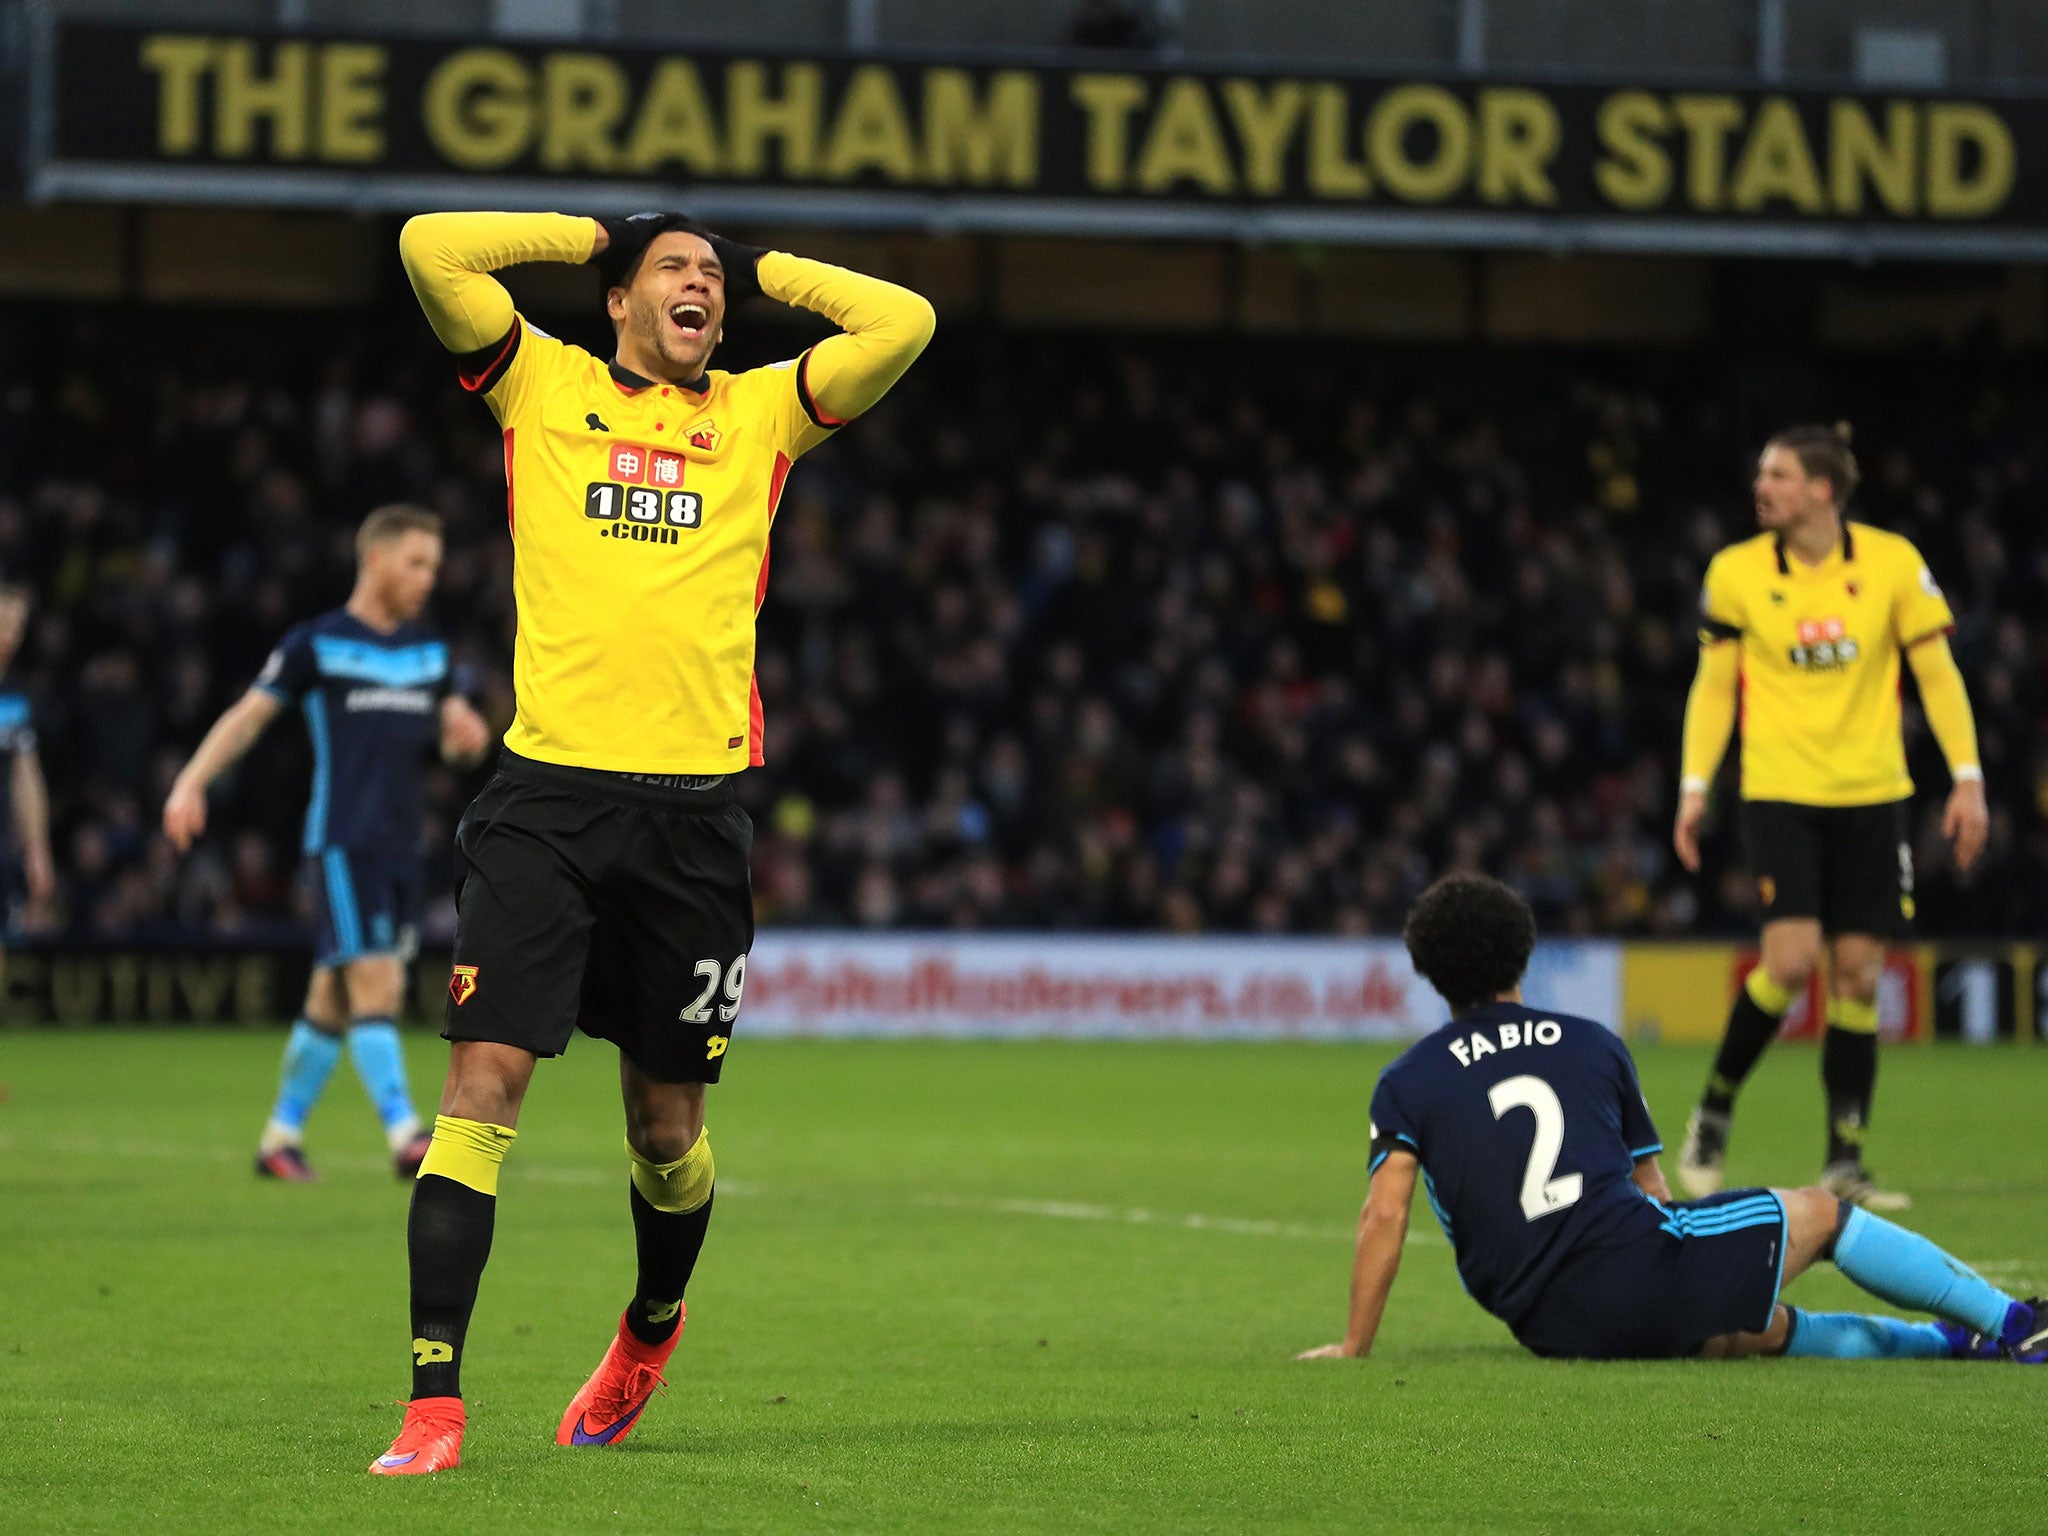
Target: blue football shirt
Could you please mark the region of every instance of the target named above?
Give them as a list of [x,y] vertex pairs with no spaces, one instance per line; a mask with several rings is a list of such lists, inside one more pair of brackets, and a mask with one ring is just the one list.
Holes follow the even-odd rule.
[[336,848],[360,855],[407,860],[418,857],[422,818],[422,771],[426,754],[439,740],[439,703],[451,690],[447,645],[422,626],[408,624],[387,635],[376,631],[343,609],[326,614],[291,629],[270,656],[254,685],[283,702],[300,704],[312,746],[314,767],[302,847],[310,855]]
[[1630,1180],[1636,1158],[1662,1150],[1628,1052],[1619,1038],[1596,1022],[1500,1002],[1464,1013],[1413,1046],[1384,1071],[1372,1096],[1373,1170],[1393,1149],[1407,1150],[1419,1159],[1427,1195],[1453,1247],[1462,1282],[1478,1303],[1514,1327],[1527,1315],[1564,1259],[1576,1250],[1632,1240],[1661,1226],[1664,1213]]

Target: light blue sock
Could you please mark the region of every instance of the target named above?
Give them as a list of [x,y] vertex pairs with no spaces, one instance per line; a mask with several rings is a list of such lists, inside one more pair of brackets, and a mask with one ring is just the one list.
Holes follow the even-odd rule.
[[1949,1343],[1935,1323],[1914,1323],[1877,1315],[1842,1313],[1821,1313],[1794,1309],[1794,1326],[1785,1354],[1790,1357],[1849,1359],[1920,1359],[1949,1357]]
[[401,1128],[418,1125],[408,1086],[400,1039],[393,1020],[388,1017],[367,1017],[354,1020],[348,1032],[348,1044],[353,1064],[387,1134]]
[[340,1037],[319,1030],[303,1017],[295,1022],[284,1053],[279,1094],[271,1117],[273,1124],[295,1135],[302,1129],[310,1113],[322,1095],[342,1052]]
[[1833,1259],[1838,1269],[1862,1288],[1897,1306],[1930,1312],[1996,1338],[2001,1333],[2012,1299],[1931,1241],[1859,1208],[1852,1211],[1836,1241]]

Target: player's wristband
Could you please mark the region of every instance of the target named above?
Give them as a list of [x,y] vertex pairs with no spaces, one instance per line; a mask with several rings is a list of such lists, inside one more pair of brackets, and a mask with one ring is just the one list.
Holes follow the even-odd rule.
[[1694,776],[1686,776],[1681,779],[1681,793],[1705,793],[1708,787],[1708,783],[1705,779]]
[[1981,766],[1968,766],[1952,770],[1952,778],[1955,783],[1973,782],[1982,783],[1985,778]]

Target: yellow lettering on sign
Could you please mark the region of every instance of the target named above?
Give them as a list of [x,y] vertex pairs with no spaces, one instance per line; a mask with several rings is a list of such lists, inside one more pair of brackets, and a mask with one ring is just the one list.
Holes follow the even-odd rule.
[[1236,78],[1223,83],[1224,99],[1242,148],[1244,164],[1243,180],[1246,191],[1263,196],[1277,196],[1285,191],[1285,160],[1305,106],[1305,89],[1299,81],[1279,81],[1264,91],[1252,81]]
[[1075,77],[1071,85],[1072,98],[1087,113],[1086,172],[1089,185],[1098,191],[1121,191],[1126,186],[1128,158],[1128,118],[1146,98],[1146,88],[1139,76],[1086,74]]
[[257,122],[268,122],[272,158],[294,161],[305,157],[308,139],[309,45],[298,41],[277,44],[270,75],[259,74],[256,62],[257,43],[238,39],[220,43],[215,71],[216,106],[215,150],[222,158],[247,158],[254,153]]
[[1607,154],[1594,164],[1594,182],[1607,202],[1632,212],[1659,206],[1669,199],[1674,178],[1671,160],[1660,139],[1671,127],[1671,118],[1663,102],[1650,92],[1624,91],[1605,99],[1596,115],[1596,136]]
[[[1470,174],[1473,136],[1472,120],[1462,100],[1440,86],[1416,84],[1390,90],[1375,106],[1367,123],[1366,138],[1369,160],[1381,183],[1396,195],[1409,202],[1437,202],[1451,196],[1466,182]],[[1431,147],[1425,160],[1409,158],[1409,129],[1426,123],[1431,129]]]
[[366,44],[334,44],[319,48],[319,128],[317,153],[323,161],[345,163],[372,163],[383,155],[385,142],[381,121],[385,100],[381,82],[388,56],[385,47]]
[[1826,204],[1817,167],[1802,123],[1790,100],[1772,96],[1761,104],[1737,164],[1730,190],[1730,203],[1739,212],[1757,212],[1773,199],[1788,201],[1803,213],[1824,213]]
[[1742,124],[1743,108],[1735,97],[1724,95],[1679,95],[1673,99],[1672,108],[1688,139],[1687,156],[1687,202],[1700,211],[1718,210],[1723,205],[1725,173],[1725,141],[1728,133]]
[[1486,202],[1500,204],[1517,202],[1533,206],[1553,206],[1559,198],[1547,168],[1561,144],[1561,121],[1555,105],[1539,91],[1516,88],[1492,88],[1481,93],[1479,104],[1479,194]]
[[1841,97],[1831,102],[1828,158],[1830,198],[1835,213],[1854,215],[1864,212],[1866,185],[1874,188],[1888,211],[1901,217],[1918,212],[1918,115],[1912,104],[1896,100],[1886,105],[1886,128],[1881,137],[1861,102]]
[[532,72],[514,54],[496,49],[468,49],[449,55],[431,74],[424,93],[423,117],[429,138],[439,156],[464,169],[483,171],[501,168],[525,154],[531,147],[535,126]]
[[830,133],[823,168],[826,177],[843,182],[866,170],[878,171],[891,182],[908,183],[917,179],[918,162],[912,129],[892,71],[882,65],[866,65],[855,70]]
[[208,39],[174,35],[156,35],[145,38],[138,52],[143,65],[158,75],[158,152],[168,155],[189,155],[199,149],[201,133],[201,84],[212,68],[215,45]]
[[1339,84],[1317,84],[1312,94],[1307,178],[1311,192],[1318,197],[1333,198],[1364,197],[1372,186],[1363,162],[1350,157],[1348,139],[1349,104],[1344,90]]
[[1179,76],[1168,84],[1138,159],[1135,182],[1140,191],[1163,192],[1185,181],[1215,195],[1229,195],[1236,190],[1236,175],[1207,91],[1200,79]]
[[[1953,219],[1978,217],[1994,211],[2007,200],[2013,188],[2017,157],[2010,129],[1996,113],[1976,103],[1939,103],[1927,107],[1927,211],[1935,217]],[[1964,169],[1965,151],[1974,151],[1974,169]]]
[[552,170],[610,171],[618,154],[613,135],[625,112],[628,85],[622,68],[608,56],[591,53],[550,53],[544,61],[542,90],[543,112],[540,152],[541,164]]
[[1000,71],[990,77],[985,101],[976,103],[973,77],[958,69],[930,69],[924,74],[923,89],[924,175],[931,183],[985,186],[1000,182],[1017,189],[1033,186],[1038,179],[1039,85],[1033,73],[1021,70]]
[[781,174],[795,180],[811,176],[815,165],[822,113],[823,73],[815,64],[789,64],[781,70],[781,95],[770,95],[766,65],[749,60],[735,63],[727,71],[727,124],[731,173],[738,177],[758,176],[765,171],[768,143],[778,143]]
[[704,176],[717,175],[721,169],[721,154],[717,128],[695,66],[686,59],[664,58],[654,71],[625,151],[623,169],[638,173],[651,172],[673,163]]

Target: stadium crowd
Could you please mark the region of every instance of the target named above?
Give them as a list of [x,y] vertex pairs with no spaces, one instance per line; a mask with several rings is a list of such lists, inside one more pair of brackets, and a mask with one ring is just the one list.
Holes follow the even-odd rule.
[[[1036,335],[952,327],[878,413],[801,465],[782,504],[759,658],[770,765],[743,780],[758,829],[756,891],[763,923],[1386,933],[1433,873],[1484,867],[1523,889],[1553,933],[1740,931],[1756,916],[1731,817],[1722,815],[1702,877],[1684,877],[1667,846],[1698,581],[1712,551],[1751,528],[1746,474],[1766,431],[1807,416],[1856,418],[1867,481],[1854,513],[1918,540],[1960,613],[1957,651],[1978,712],[1995,820],[1986,864],[1958,883],[1935,832],[1947,771],[1914,722],[1923,925],[1959,933],[2033,932],[2043,918],[2048,759],[2038,728],[2048,636],[2048,554],[2032,535],[2048,482],[2048,412],[2015,364],[1992,356],[1850,359],[1788,371],[1778,359]],[[201,853],[179,862],[156,829],[170,776],[289,624],[346,597],[355,522],[380,502],[418,500],[449,519],[448,559],[433,611],[488,717],[509,721],[511,609],[499,444],[489,413],[462,394],[416,313],[346,318],[79,310],[13,311],[0,326],[0,572],[38,597],[18,675],[35,691],[62,895],[49,922],[82,938],[298,933],[293,881],[308,754],[295,720],[282,721],[226,786]],[[452,929],[452,825],[476,782],[432,766],[429,932]],[[763,319],[724,361],[765,362],[802,344]],[[603,321],[567,315],[548,323],[596,347]]]

